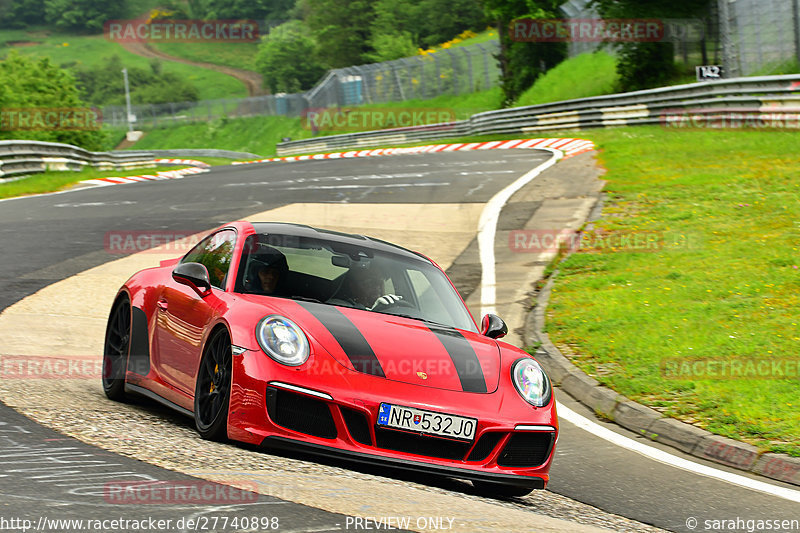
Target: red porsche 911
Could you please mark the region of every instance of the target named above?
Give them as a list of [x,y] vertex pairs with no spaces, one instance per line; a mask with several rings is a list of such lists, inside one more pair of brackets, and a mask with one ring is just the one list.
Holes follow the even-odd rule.
[[144,395],[193,417],[200,436],[213,440],[231,439],[268,448],[282,447],[470,480],[483,493],[515,497],[546,486],[559,428],[550,381],[538,362],[524,351],[499,340],[508,330],[497,315],[485,315],[479,328],[446,274],[427,257],[380,240],[293,224],[236,222],[215,230],[181,258],[136,273],[121,288],[111,310],[105,339],[103,388],[110,399],[122,401],[130,394]]

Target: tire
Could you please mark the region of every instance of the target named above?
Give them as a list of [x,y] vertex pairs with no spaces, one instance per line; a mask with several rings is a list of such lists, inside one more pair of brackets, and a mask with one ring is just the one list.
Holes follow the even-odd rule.
[[226,329],[218,329],[212,333],[204,349],[200,365],[195,389],[194,414],[196,429],[202,438],[215,441],[223,441],[227,439],[227,421],[230,398],[232,367],[232,357],[230,337]]
[[128,296],[124,295],[117,300],[110,313],[105,336],[102,372],[102,383],[104,392],[109,399],[122,402],[126,401],[126,394],[124,389],[131,335],[131,305]]
[[501,497],[505,498],[512,497],[522,497],[531,493],[534,489],[528,487],[498,483],[488,482],[473,480],[472,484],[479,494],[489,497]]

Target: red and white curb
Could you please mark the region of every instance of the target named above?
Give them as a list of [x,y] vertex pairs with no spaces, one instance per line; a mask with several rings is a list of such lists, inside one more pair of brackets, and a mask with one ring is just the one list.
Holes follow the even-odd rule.
[[85,180],[81,181],[82,184],[97,186],[106,186],[133,183],[136,182],[165,180],[172,179],[179,179],[189,175],[198,174],[208,172],[208,169],[202,168],[192,167],[169,171],[160,171],[153,175],[148,174],[144,175],[120,177],[110,177]]
[[196,160],[186,159],[155,159],[154,162],[160,165],[188,165],[203,168],[210,168],[210,165],[204,162]]
[[566,138],[538,138],[536,139],[522,139],[503,141],[495,141],[476,143],[460,143],[377,149],[342,152],[324,153],[309,155],[281,157],[239,162],[233,162],[232,165],[251,164],[257,163],[331,159],[426,153],[496,149],[524,149],[547,148],[556,149],[564,152],[564,158],[571,157],[594,149],[594,144],[590,141],[582,139]]

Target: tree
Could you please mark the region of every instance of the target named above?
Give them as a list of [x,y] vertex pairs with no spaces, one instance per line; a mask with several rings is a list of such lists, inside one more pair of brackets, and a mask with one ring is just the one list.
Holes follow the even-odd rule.
[[111,20],[122,18],[126,11],[126,4],[124,0],[101,2],[97,0],[45,0],[44,4],[46,21],[53,24],[59,29],[95,32],[102,31],[105,22]]
[[255,19],[288,20],[296,0],[206,0],[204,7],[204,16],[209,19]]
[[410,33],[403,31],[404,32],[383,33],[375,35],[369,40],[374,52],[365,53],[365,59],[371,62],[380,62],[394,60],[415,55],[418,47],[415,43]]
[[[193,102],[199,100],[199,90],[185,79],[173,73],[163,72],[163,64],[155,59],[150,62],[150,69],[128,67],[132,104],[151,104]],[[95,105],[120,105],[125,104],[123,78],[121,71],[124,66],[118,55],[106,59],[99,68],[80,68],[75,70],[76,84],[83,94],[85,99]]]
[[[87,108],[80,99],[78,91],[70,74],[53,65],[48,58],[32,59],[19,55],[17,51],[12,51],[4,61],[0,62],[0,108],[4,119],[0,128],[0,139],[24,139],[66,143],[92,150],[102,149],[105,134],[97,129],[71,130],[77,123],[79,127],[87,125],[86,121],[78,123],[71,121],[80,119],[70,118],[69,112],[73,112],[72,117],[86,115],[81,111]],[[51,122],[37,122],[31,118],[24,119],[33,129],[20,126],[23,113],[28,117],[42,117],[45,112],[51,112],[50,116],[61,117]]]
[[370,29],[374,16],[374,9],[372,0],[301,0],[300,8],[306,24],[319,47],[320,60],[330,68],[337,68],[360,64],[367,61],[367,54],[372,51],[370,44]]
[[316,45],[308,30],[301,21],[294,20],[283,24],[273,29],[268,36],[264,36],[256,57],[256,65],[263,78],[265,86],[269,88],[272,93],[283,92],[290,93],[310,89],[326,71],[325,67],[316,59],[317,55]]
[[0,28],[23,28],[33,24],[39,24],[44,18],[45,13],[44,4],[39,0],[0,0]]
[[503,107],[511,106],[526,89],[530,87],[541,74],[566,58],[566,43],[534,43],[513,41],[509,32],[509,26],[513,20],[524,18],[549,19],[561,17],[558,7],[564,2],[560,0],[483,0],[487,17],[496,24],[500,42],[500,50],[498,57],[501,73],[501,86],[504,96]]
[[415,21],[420,27],[419,46],[426,48],[448,41],[466,30],[483,30],[488,23],[479,0],[419,0],[419,16]]
[[391,55],[382,53],[381,49],[393,48],[389,43],[394,43],[394,49],[403,40],[410,38],[415,48],[429,48],[450,40],[466,30],[480,30],[486,27],[487,21],[479,0],[375,0],[374,5],[375,15],[370,27],[371,36],[370,43],[380,55]]
[[[620,76],[619,90],[628,91],[651,88],[665,85],[673,79],[676,73],[674,58],[674,46],[672,42],[626,42],[618,44],[618,57],[617,70]],[[692,18],[708,15],[712,0],[673,0],[667,3],[660,0],[593,0],[593,4],[604,19],[622,18]]]

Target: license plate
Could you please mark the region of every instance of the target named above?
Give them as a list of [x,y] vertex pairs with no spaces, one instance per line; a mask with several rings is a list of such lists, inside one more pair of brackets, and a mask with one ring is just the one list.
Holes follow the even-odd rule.
[[422,433],[467,440],[473,440],[476,432],[477,424],[476,419],[400,406],[384,403],[380,403],[377,425]]

